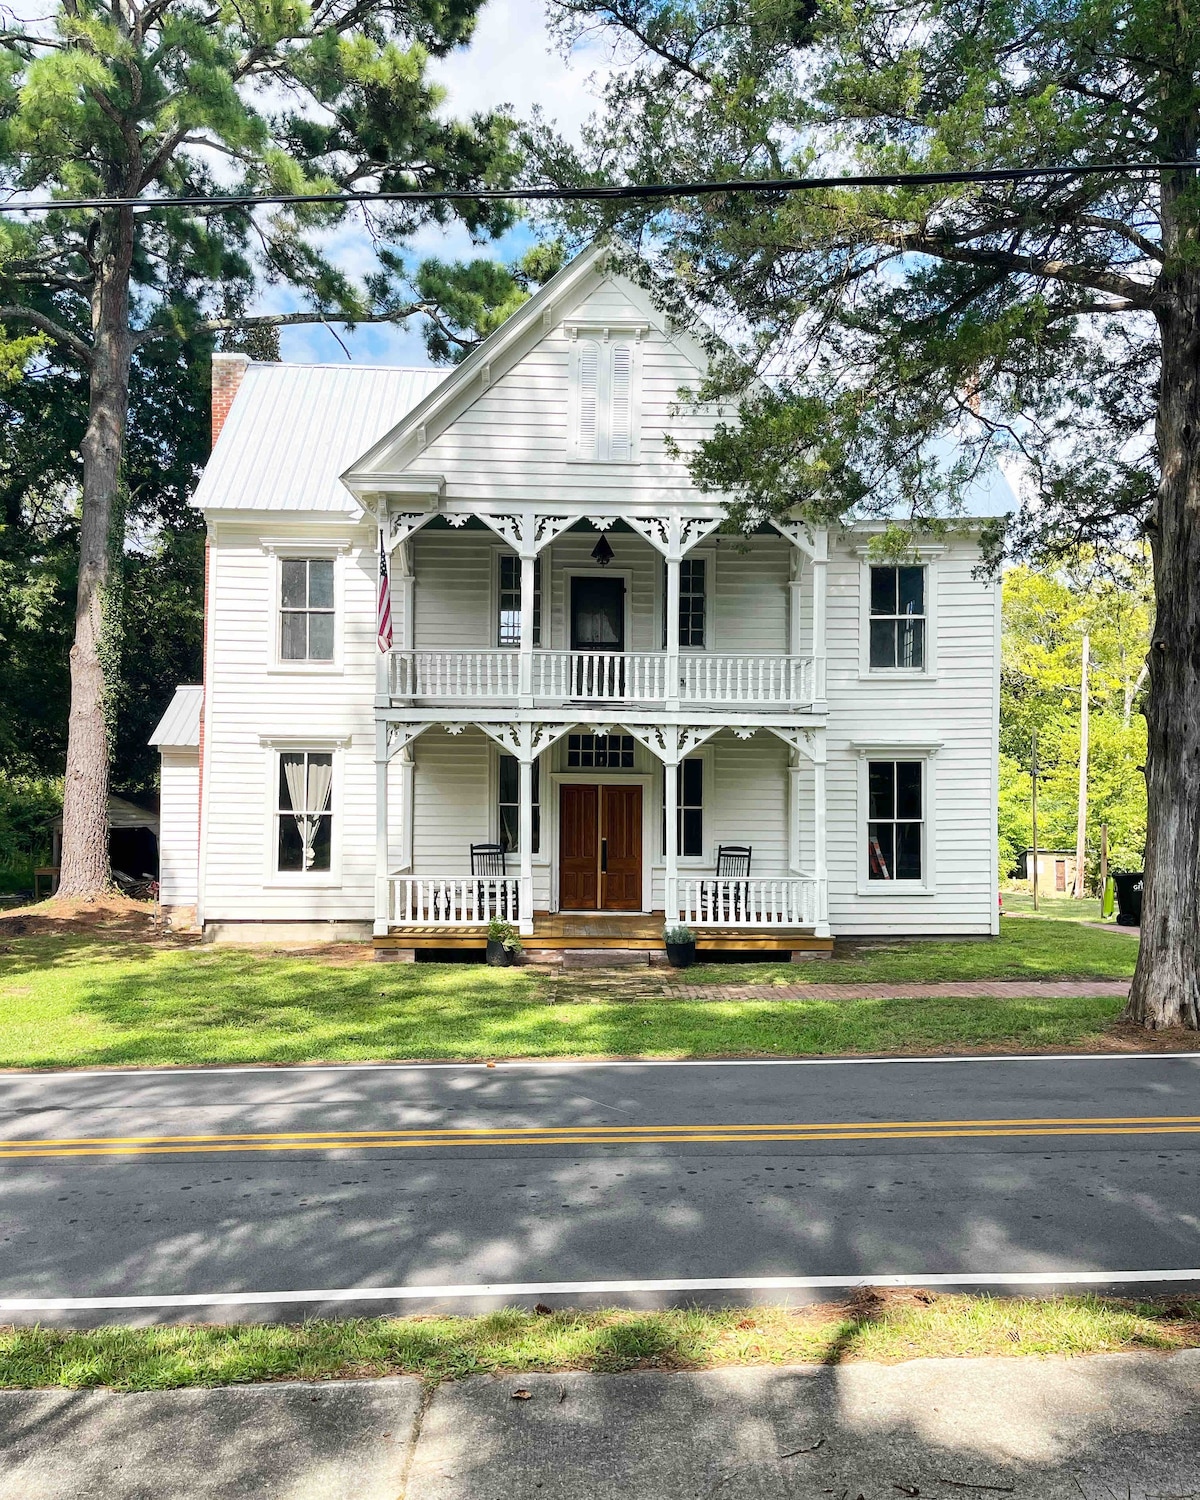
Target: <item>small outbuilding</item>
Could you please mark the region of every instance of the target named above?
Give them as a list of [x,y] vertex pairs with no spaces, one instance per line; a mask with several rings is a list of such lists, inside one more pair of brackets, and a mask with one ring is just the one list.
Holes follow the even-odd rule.
[[[1037,874],[1039,891],[1046,892],[1067,893],[1074,889],[1076,870],[1076,855],[1074,850],[1059,850],[1039,848],[1037,852]],[[1019,853],[1016,871],[1018,879],[1032,881],[1034,865],[1034,850],[1030,848]]]
[[159,901],[168,920],[178,923],[193,920],[197,899],[200,808],[199,748],[203,687],[189,685],[179,686],[148,742],[159,749],[161,758],[160,819],[163,832]]
[[[109,855],[111,867],[134,882],[158,879],[160,818],[152,804],[142,805],[125,797],[109,795],[107,809]],[[52,852],[51,867],[37,871],[39,876],[49,878],[52,889],[56,889],[61,858],[63,823],[60,815],[51,826]]]

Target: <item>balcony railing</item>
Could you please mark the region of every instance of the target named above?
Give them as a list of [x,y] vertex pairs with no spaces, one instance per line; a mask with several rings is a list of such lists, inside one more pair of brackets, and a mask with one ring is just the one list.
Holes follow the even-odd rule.
[[684,924],[694,927],[737,927],[756,928],[813,926],[818,922],[820,886],[816,876],[790,876],[774,878],[680,877],[678,881],[679,907]]
[[[684,653],[678,657],[678,678],[674,693],[668,677],[669,658],[665,652],[602,653],[538,650],[531,653],[529,694],[539,702],[605,704],[655,704],[678,700],[681,705],[720,707],[773,707],[810,703],[821,696],[818,661],[810,657],[779,655]],[[391,697],[430,703],[496,702],[515,701],[521,694],[521,654],[515,650],[445,651],[416,650],[390,652],[389,683]]]

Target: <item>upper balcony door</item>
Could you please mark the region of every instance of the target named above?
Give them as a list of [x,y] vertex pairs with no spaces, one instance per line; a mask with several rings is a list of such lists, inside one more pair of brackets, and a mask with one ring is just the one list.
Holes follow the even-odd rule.
[[624,697],[625,664],[621,659],[625,651],[626,583],[622,576],[576,575],[570,578],[570,650],[577,654],[572,661],[572,697],[587,699]]

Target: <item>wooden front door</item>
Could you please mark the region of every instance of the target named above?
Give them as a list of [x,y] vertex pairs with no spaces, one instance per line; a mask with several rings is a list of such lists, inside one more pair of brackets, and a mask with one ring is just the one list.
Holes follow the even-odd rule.
[[560,790],[560,908],[564,910],[641,911],[642,904],[642,786],[565,784]]

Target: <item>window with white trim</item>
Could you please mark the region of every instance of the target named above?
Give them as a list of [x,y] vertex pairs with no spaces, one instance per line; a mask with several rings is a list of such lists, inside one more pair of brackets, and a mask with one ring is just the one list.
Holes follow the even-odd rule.
[[[703,758],[697,756],[684,758],[676,768],[677,790],[677,850],[679,857],[698,858],[703,856]],[[666,835],[665,784],[662,818],[662,846],[665,855]],[[670,774],[669,768],[665,768],[663,776]]]
[[903,566],[871,566],[870,573],[869,663],[871,670],[924,670],[926,649],[926,568],[922,565]]
[[583,337],[574,342],[572,374],[571,454],[574,458],[616,462],[632,460],[635,456],[638,401],[638,370],[637,345],[631,340],[605,340]]
[[[521,643],[521,580],[522,560],[512,553],[499,552],[498,557],[498,593],[497,646],[518,648]],[[541,642],[541,561],[539,556],[534,563],[533,646],[538,647]]]
[[923,878],[924,852],[924,763],[919,760],[889,760],[869,760],[867,768],[867,868],[870,881],[901,881],[920,882]]
[[571,733],[567,737],[567,753],[566,762],[568,769],[632,769],[634,765],[634,741],[632,736],[617,734]]
[[[506,852],[517,852],[519,848],[519,763],[515,757],[501,753],[498,758],[498,841]],[[540,784],[539,761],[535,759],[532,765],[532,853],[538,854],[540,846]]]
[[280,660],[285,661],[305,661],[332,662],[334,658],[334,621],[335,615],[334,570],[335,564],[333,558],[281,558],[280,563]]
[[329,872],[332,861],[332,825],[333,755],[329,752],[297,751],[281,751],[278,756],[278,787],[276,821],[276,869],[282,873],[306,874]]
[[[704,557],[688,557],[681,560],[679,567],[679,645],[683,648],[704,648],[705,643],[707,567]],[[663,584],[663,617],[662,646],[666,650],[666,601],[668,596],[667,565],[664,561]]]

